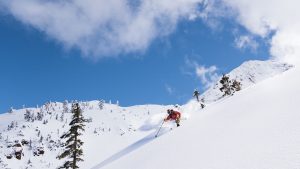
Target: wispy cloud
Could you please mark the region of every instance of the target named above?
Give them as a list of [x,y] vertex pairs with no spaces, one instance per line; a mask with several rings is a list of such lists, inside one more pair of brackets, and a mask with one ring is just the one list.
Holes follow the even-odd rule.
[[188,58],[185,58],[185,65],[186,69],[182,70],[184,74],[193,76],[200,80],[201,84],[204,86],[201,86],[205,89],[209,88],[214,85],[215,82],[219,79],[220,75],[217,73],[218,69],[215,65],[209,66],[201,65],[199,64],[195,61]]
[[107,1],[103,0],[67,0],[69,1],[55,0],[51,1],[45,0],[10,0],[8,1],[0,1],[0,6],[4,7],[6,11],[25,24],[42,31],[50,37],[60,42],[67,48],[79,48],[85,56],[97,58],[112,56],[116,56],[121,53],[136,52],[140,52],[146,50],[150,43],[155,39],[159,37],[167,36],[175,30],[176,26],[180,19],[189,19],[193,16],[197,16],[201,13],[198,9],[198,5],[208,3],[204,0],[150,0],[144,1],[138,0],[134,1],[128,0],[111,0]]
[[167,92],[169,95],[173,95],[175,93],[175,89],[168,84],[165,84],[165,88]]
[[[271,38],[270,43],[271,47],[270,52],[272,56],[276,59],[282,60],[294,63],[300,63],[300,23],[299,21],[300,15],[299,11],[300,1],[296,0],[288,0],[284,1],[280,0],[221,0],[226,7],[231,11],[235,11],[236,15],[235,14],[234,18],[239,24],[243,26],[251,33],[257,36],[264,38],[268,37],[272,33],[274,33]],[[217,11],[219,10],[216,8],[214,9]]]
[[205,90],[206,89],[214,85],[215,82],[219,79],[219,75],[217,73],[217,67],[213,65],[214,66],[206,67],[202,65],[200,65],[196,67],[196,74],[197,76],[201,81],[204,86]]
[[249,49],[253,52],[256,52],[259,45],[257,41],[252,37],[254,36],[248,35],[240,35],[242,36],[237,36],[234,41],[235,45],[236,48],[244,50],[245,49]]
[[190,95],[187,94],[182,92],[183,91],[175,90],[177,89],[173,86],[167,83],[165,83],[165,87],[164,85],[166,91],[170,97],[177,99],[175,100],[182,102],[180,101],[184,101],[188,98],[190,98]]

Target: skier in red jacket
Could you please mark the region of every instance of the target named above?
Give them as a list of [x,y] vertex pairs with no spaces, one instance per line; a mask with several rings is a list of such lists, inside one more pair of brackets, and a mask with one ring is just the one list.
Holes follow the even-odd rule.
[[179,122],[180,124],[181,113],[177,111],[175,111],[172,109],[168,109],[167,112],[168,112],[168,116],[164,119],[165,122],[169,120],[175,120],[175,121],[177,125],[178,128],[180,126]]

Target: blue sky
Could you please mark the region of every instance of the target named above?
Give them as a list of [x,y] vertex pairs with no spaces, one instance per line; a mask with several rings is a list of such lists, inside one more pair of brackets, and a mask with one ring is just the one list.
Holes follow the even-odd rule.
[[193,90],[197,88],[204,91],[204,85],[195,72],[197,66],[209,67],[215,65],[218,69],[215,73],[219,74],[228,72],[247,60],[257,59],[264,60],[269,57],[267,43],[259,37],[251,37],[257,46],[253,49],[250,43],[238,47],[238,38],[249,34],[246,30],[234,22],[225,19],[220,22],[217,28],[212,28],[200,19],[190,20],[180,20],[176,25],[175,29],[163,36],[156,36],[144,50],[113,53],[111,58],[106,52],[106,57],[94,58],[93,54],[83,54],[80,47],[67,48],[63,43],[31,25],[22,23],[10,15],[0,15],[0,75],[1,79],[0,88],[0,112],[6,112],[10,107],[21,108],[23,104],[29,107],[43,104],[47,101],[84,100],[104,99],[114,102],[118,100],[122,106],[127,106],[141,104],[182,104],[191,99]]

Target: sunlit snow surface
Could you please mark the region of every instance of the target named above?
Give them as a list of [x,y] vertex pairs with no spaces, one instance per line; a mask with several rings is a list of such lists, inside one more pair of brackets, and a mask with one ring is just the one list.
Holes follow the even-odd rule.
[[[103,110],[99,109],[98,101],[81,102],[85,117],[93,120],[86,124],[84,136],[82,134],[84,157],[84,162],[79,163],[81,169],[96,169],[100,168],[115,169],[125,168],[130,169],[197,169],[201,168],[208,169],[278,169],[295,169],[300,168],[300,129],[299,125],[300,115],[298,105],[300,80],[298,67],[294,68],[290,65],[271,61],[249,61],[229,73],[230,79],[236,79],[242,82],[242,91],[236,93],[231,97],[222,97],[218,83],[201,96],[206,102],[206,109],[201,109],[199,104],[193,100],[182,106],[143,105],[128,107],[121,107],[114,104],[105,104]],[[26,109],[14,110],[14,112],[0,115],[0,129],[1,133],[0,146],[0,167],[16,169],[29,167],[41,169],[46,168],[56,168],[64,162],[55,158],[64,148],[57,145],[61,135],[69,129],[68,123],[72,114],[66,113],[63,121],[59,118],[63,110],[63,103],[51,102],[43,121],[25,122],[24,115]],[[7,159],[6,155],[14,151],[9,145],[15,144],[15,140],[32,140],[33,149],[23,145],[24,155],[20,161],[15,158]],[[181,127],[177,128],[175,124],[171,122],[164,123],[162,128],[157,138],[155,136],[169,108],[176,109],[182,113]],[[38,147],[44,147],[46,154],[34,157],[33,152]],[[26,108],[35,114],[41,110],[45,111],[45,107],[40,108]],[[17,122],[17,126],[8,131],[7,127],[12,121]],[[43,124],[44,120],[48,120],[48,124]],[[39,141],[42,134],[43,140]]]

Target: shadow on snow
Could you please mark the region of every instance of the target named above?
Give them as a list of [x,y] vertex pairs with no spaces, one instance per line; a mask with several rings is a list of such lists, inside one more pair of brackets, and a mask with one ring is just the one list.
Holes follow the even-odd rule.
[[[90,169],[99,169],[115,161],[139,148],[148,143],[154,140],[156,132],[155,132],[148,135],[134,143],[127,147],[115,154],[111,156],[95,166]],[[169,131],[169,130],[165,128],[163,129],[162,129],[159,135],[159,136],[164,134]]]

